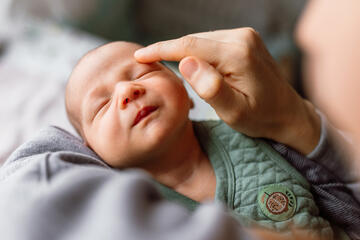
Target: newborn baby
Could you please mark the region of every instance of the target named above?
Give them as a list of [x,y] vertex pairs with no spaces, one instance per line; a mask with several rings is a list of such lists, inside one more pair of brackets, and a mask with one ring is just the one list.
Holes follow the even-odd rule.
[[[86,54],[74,69],[69,80],[66,93],[66,107],[70,121],[90,148],[94,150],[103,160],[114,168],[136,167],[144,169],[160,182],[196,200],[200,201],[214,197],[215,187],[215,176],[209,161],[201,149],[193,132],[192,123],[187,117],[193,102],[189,98],[181,80],[171,71],[160,63],[146,64],[137,63],[133,57],[133,53],[142,46],[133,43],[121,42],[115,42],[101,47]],[[202,184],[205,179],[206,185]]]
[[213,200],[223,202],[240,216],[254,220],[264,226],[280,231],[288,231],[294,226],[309,231],[310,235],[328,239],[332,239],[332,230],[328,222],[318,216],[318,210],[310,192],[308,182],[274,150],[262,140],[250,138],[233,130],[221,121],[192,122],[188,117],[192,102],[188,96],[181,79],[161,63],[143,64],[136,62],[132,54],[142,46],[133,43],[123,42],[113,42],[91,51],[82,58],[72,72],[66,90],[66,107],[69,119],[88,147],[97,153],[106,163],[115,168],[140,168],[146,171],[157,181],[164,196],[178,202],[192,210],[200,201]]

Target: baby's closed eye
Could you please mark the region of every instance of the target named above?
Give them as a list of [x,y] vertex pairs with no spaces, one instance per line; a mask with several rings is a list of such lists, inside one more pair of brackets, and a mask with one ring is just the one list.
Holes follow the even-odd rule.
[[135,80],[137,80],[141,78],[147,74],[153,71],[150,70],[148,69],[143,71],[142,71],[138,74],[137,75],[134,79]]
[[95,119],[97,115],[103,111],[109,106],[111,102],[111,98],[108,98],[106,99],[100,104],[99,105],[96,109],[94,113],[94,115],[92,119],[93,120]]
[[161,70],[159,66],[151,66],[147,65],[149,66],[143,67],[139,70],[141,71],[137,71],[134,75],[135,76],[134,80],[138,80],[142,78],[146,75],[155,71],[157,71]]

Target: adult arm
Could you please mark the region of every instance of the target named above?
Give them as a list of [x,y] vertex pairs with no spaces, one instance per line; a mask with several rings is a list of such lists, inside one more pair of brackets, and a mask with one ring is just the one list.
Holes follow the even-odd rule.
[[[153,44],[136,52],[135,57],[138,61],[146,63],[161,60],[180,61],[179,70],[197,93],[215,109],[220,118],[237,130],[253,137],[262,137],[274,140],[284,144],[277,144],[279,148],[273,147],[280,152],[285,149],[282,155],[290,161],[311,183],[319,205],[325,213],[342,226],[351,225],[348,229],[354,237],[359,233],[351,231],[359,226],[359,204],[349,190],[344,176],[339,178],[334,173],[344,172],[344,161],[333,154],[334,150],[331,145],[326,145],[320,140],[321,130],[321,121],[313,106],[307,101],[298,96],[279,73],[278,68],[266,50],[259,36],[253,29],[246,28],[195,34],[172,40]],[[312,160],[304,157],[307,153],[314,156]]]

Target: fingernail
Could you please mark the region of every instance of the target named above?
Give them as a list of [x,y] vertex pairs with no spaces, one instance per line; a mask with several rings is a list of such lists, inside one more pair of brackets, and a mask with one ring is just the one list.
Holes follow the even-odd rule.
[[182,73],[185,78],[190,79],[192,75],[196,72],[198,68],[198,64],[197,61],[191,58],[187,60],[182,64]]

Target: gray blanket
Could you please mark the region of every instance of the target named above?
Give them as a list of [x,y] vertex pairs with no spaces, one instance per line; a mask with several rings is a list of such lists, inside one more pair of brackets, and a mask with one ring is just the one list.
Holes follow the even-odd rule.
[[202,239],[206,240],[217,239],[251,239],[245,233],[240,225],[226,211],[222,205],[211,203],[201,205],[195,212],[191,213],[182,207],[164,200],[153,186],[149,177],[145,173],[138,170],[131,170],[121,171],[112,169],[99,159],[96,154],[84,146],[81,141],[63,130],[55,127],[50,127],[41,131],[38,136],[23,145],[14,152],[0,170],[0,227],[1,239],[8,240],[32,239],[37,240],[64,239],[157,239]]

